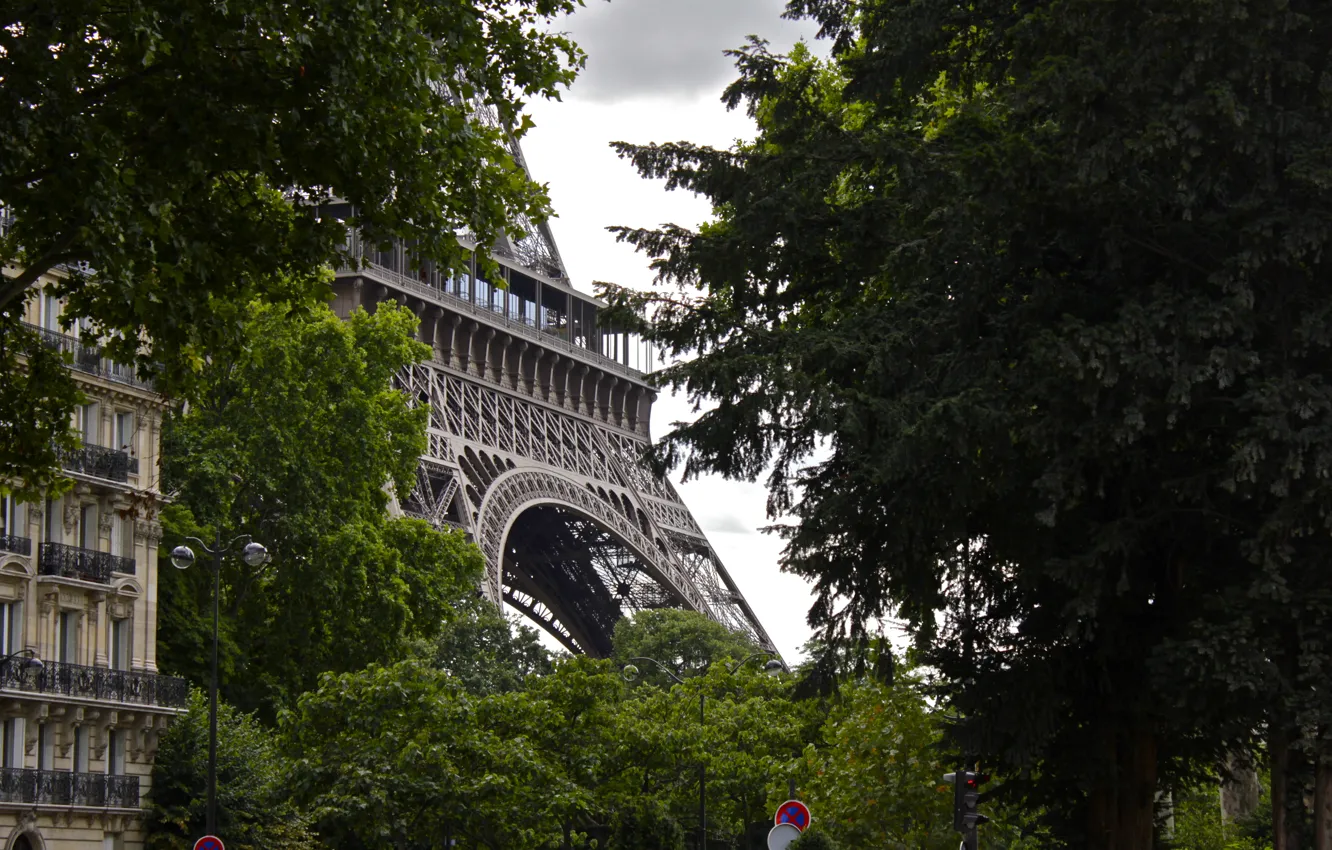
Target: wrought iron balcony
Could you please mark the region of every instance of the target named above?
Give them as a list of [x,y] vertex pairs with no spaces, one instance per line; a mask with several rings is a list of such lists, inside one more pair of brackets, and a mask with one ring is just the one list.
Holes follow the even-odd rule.
[[106,584],[110,582],[112,573],[134,574],[136,567],[134,559],[60,543],[47,542],[39,545],[39,571],[41,575],[58,576]]
[[31,541],[29,538],[13,535],[0,533],[0,551],[8,552],[21,555],[31,555]]
[[22,658],[0,663],[0,690],[15,690],[29,693],[50,694],[138,705],[181,709],[187,704],[189,685],[185,679],[146,672],[95,667],[58,662],[45,662],[40,669],[24,664]]
[[70,354],[73,368],[83,372],[105,378],[111,381],[151,390],[154,389],[152,382],[140,379],[132,366],[116,362],[104,357],[99,347],[87,345],[78,337],[27,323],[23,324],[36,333],[47,347]]
[[33,805],[79,806],[101,808],[136,809],[140,807],[139,776],[14,768],[1,768],[0,773],[0,803],[13,803]]
[[64,469],[112,481],[125,482],[129,473],[138,474],[138,459],[130,457],[127,452],[102,446],[86,445],[81,448],[61,453],[61,464]]

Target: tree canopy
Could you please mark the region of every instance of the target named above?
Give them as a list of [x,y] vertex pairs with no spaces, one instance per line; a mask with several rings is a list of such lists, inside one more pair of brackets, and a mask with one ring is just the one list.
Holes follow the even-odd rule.
[[[617,665],[629,664],[631,658],[649,658],[661,663],[681,677],[704,673],[713,663],[727,661],[738,662],[759,651],[758,646],[746,636],[737,633],[695,611],[664,608],[639,611],[616,622],[612,638],[612,658]],[[664,685],[670,679],[652,664],[635,663],[643,679]]]
[[[293,803],[288,787],[291,765],[280,751],[278,739],[258,721],[223,703],[218,710],[217,810],[219,831],[236,850],[316,850],[320,847],[307,814]],[[176,720],[162,738],[153,762],[153,786],[146,819],[147,845],[152,850],[188,850],[205,831],[209,714],[206,692],[195,688],[191,693],[187,712]]]
[[255,304],[243,320],[251,345],[231,362],[210,364],[205,371],[207,395],[183,413],[169,418],[164,428],[163,482],[177,501],[165,514],[164,559],[159,572],[164,609],[159,654],[168,669],[205,681],[212,585],[209,563],[183,572],[168,567],[165,554],[185,534],[208,541],[245,533],[266,545],[272,563],[251,568],[233,558],[223,563],[222,594],[227,652],[224,691],[241,709],[273,711],[314,686],[321,671],[359,669],[373,661],[389,662],[410,656],[415,641],[438,635],[448,602],[471,592],[483,569],[480,552],[457,532],[435,530],[421,520],[388,517],[389,488],[403,497],[414,487],[417,458],[425,450],[425,407],[413,408],[391,384],[393,374],[424,356],[427,348],[413,338],[417,319],[404,309],[384,304],[371,316],[359,310],[344,322],[324,306],[310,310]]
[[510,622],[501,610],[478,594],[461,596],[440,612],[442,624],[438,635],[426,651],[426,656],[432,665],[450,674],[470,693],[485,694],[516,691],[524,687],[529,677],[550,672],[552,662],[551,653],[542,646],[535,631],[526,625]]
[[[318,205],[334,198],[349,202],[367,241],[410,238],[420,254],[443,264],[460,262],[459,232],[487,247],[519,221],[540,222],[550,213],[545,189],[527,178],[510,149],[531,124],[521,111],[527,97],[556,97],[582,64],[582,54],[568,38],[541,25],[581,4],[578,0],[338,1],[324,0],[152,0],[130,4],[76,0],[9,6],[0,30],[0,211],[0,265],[17,270],[0,284],[0,373],[14,372],[30,334],[18,324],[29,286],[50,270],[59,278],[50,286],[67,301],[63,321],[90,320],[90,330],[120,362],[135,362],[173,397],[193,396],[202,360],[240,347],[236,314],[252,301],[311,303],[325,290],[319,272],[340,260],[348,224],[319,213]],[[0,423],[42,431],[43,421],[18,393],[3,392]],[[37,370],[29,378],[35,395],[70,404],[58,388],[63,374]],[[22,476],[39,476],[54,458],[35,452]]]
[[[1332,10],[1312,2],[1043,3],[793,0],[788,13],[813,17],[833,44],[825,62],[800,45],[783,58],[756,43],[736,54],[740,76],[725,96],[757,119],[758,139],[721,152],[687,143],[618,147],[646,175],[709,198],[717,215],[702,229],[619,230],[678,291],[607,293],[627,317],[650,305],[648,335],[681,358],[663,379],[717,405],[663,439],[660,461],[737,477],[769,476],[773,515],[792,515],[783,566],[816,581],[815,624],[859,640],[889,613],[905,618],[961,721],[949,728],[954,757],[1011,774],[1001,791],[1044,811],[1057,839],[1092,848],[1150,848],[1155,790],[1197,759],[1214,761],[1267,725],[1281,754],[1297,739],[1325,766],[1328,722],[1326,618],[1332,402],[1326,247],[1332,234],[1332,90],[1327,86]],[[823,444],[828,458],[803,466]]]

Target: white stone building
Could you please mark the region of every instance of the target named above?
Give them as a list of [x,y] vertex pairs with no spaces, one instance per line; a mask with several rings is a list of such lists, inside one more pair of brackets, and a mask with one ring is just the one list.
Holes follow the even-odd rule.
[[129,850],[143,846],[143,813],[158,736],[185,704],[188,685],[181,679],[158,675],[155,653],[157,610],[157,553],[162,530],[155,516],[160,505],[159,452],[163,405],[160,397],[129,368],[112,362],[59,327],[60,301],[42,288],[51,278],[38,282],[24,318],[49,344],[71,354],[70,372],[87,398],[70,425],[81,435],[83,447],[62,457],[63,470],[76,483],[63,495],[25,504],[0,494],[0,658],[0,731],[0,850]]

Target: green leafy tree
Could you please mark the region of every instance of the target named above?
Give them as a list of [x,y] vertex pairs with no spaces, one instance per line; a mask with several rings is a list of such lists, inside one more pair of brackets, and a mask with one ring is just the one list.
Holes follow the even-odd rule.
[[[420,520],[387,518],[388,486],[403,496],[414,486],[417,457],[425,450],[425,408],[414,408],[390,385],[393,374],[424,356],[427,348],[413,339],[416,319],[405,310],[384,304],[372,316],[359,311],[343,322],[325,307],[305,311],[255,304],[245,320],[251,345],[233,361],[208,365],[208,398],[169,419],[164,430],[164,477],[180,508],[164,515],[165,552],[186,533],[208,540],[246,532],[269,547],[272,562],[251,568],[232,558],[222,565],[225,694],[239,707],[271,713],[314,685],[323,670],[347,671],[407,656],[414,641],[437,635],[446,603],[473,589],[483,567],[479,552],[458,533],[436,531]],[[197,681],[206,681],[212,598],[211,563],[203,556],[195,568],[178,573],[162,566],[163,618],[160,637],[162,664]]]
[[519,850],[557,844],[566,839],[562,826],[586,805],[586,795],[545,755],[537,742],[551,735],[563,716],[539,700],[522,693],[472,696],[447,674],[414,661],[337,676],[329,673],[282,718],[282,730],[296,765],[291,786],[296,802],[311,812],[323,842],[333,849],[431,846],[450,836],[462,847]]
[[[727,659],[739,661],[760,650],[752,641],[699,613],[685,610],[665,608],[642,610],[616,622],[612,640],[612,657],[618,665],[627,664],[632,657],[647,657],[662,663],[683,677],[704,672],[712,663]],[[664,685],[670,680],[651,664],[636,664],[644,680]]]
[[[518,220],[542,221],[549,211],[547,195],[515,164],[509,144],[531,125],[521,111],[527,97],[556,97],[582,64],[582,53],[565,37],[542,24],[581,5],[575,0],[341,1],[323,0],[149,0],[129,5],[79,0],[11,6],[0,29],[0,204],[7,218],[0,232],[0,264],[18,271],[0,284],[0,337],[0,374],[11,373],[35,338],[18,324],[29,285],[59,266],[55,291],[67,299],[66,321],[87,317],[118,359],[152,371],[172,397],[194,397],[202,359],[243,346],[234,306],[253,301],[311,303],[325,290],[318,272],[337,259],[346,235],[345,224],[317,210],[330,197],[348,200],[370,243],[403,236],[434,261],[456,264],[463,254],[453,234],[466,231],[486,246]],[[39,369],[28,378],[30,393],[0,393],[0,421],[35,447],[51,428],[42,408],[21,404],[30,395],[68,412],[72,404],[65,374]],[[54,459],[40,450],[5,462],[34,487]]]
[[[218,708],[217,793],[218,830],[228,846],[243,850],[316,850],[319,845],[303,812],[292,804],[287,784],[291,766],[280,753],[276,736],[253,717],[237,711],[223,702]],[[205,830],[209,715],[207,695],[197,688],[191,692],[187,713],[176,719],[161,740],[154,762],[152,793],[147,805],[146,844],[152,850],[182,850],[192,847]]]
[[807,745],[803,768],[805,797],[822,828],[840,844],[852,847],[882,847],[955,848],[958,840],[952,829],[952,788],[942,786],[941,775],[954,768],[944,766],[938,746],[940,737],[939,718],[930,711],[919,691],[919,681],[911,680],[888,686],[873,680],[845,685],[823,728],[821,746]]
[[830,837],[826,829],[812,827],[807,829],[790,845],[792,850],[837,850],[839,845]]
[[454,601],[440,613],[442,624],[434,643],[426,650],[432,664],[453,676],[471,693],[480,695],[521,690],[530,676],[548,674],[553,666],[550,654],[541,644],[534,630],[508,620],[499,608],[477,594],[468,594]]
[[[1215,763],[1267,725],[1276,751],[1326,767],[1326,628],[1328,482],[1319,471],[1332,448],[1328,265],[1331,105],[1324,87],[1332,9],[1310,2],[1027,3],[794,0],[788,11],[814,17],[834,45],[826,62],[801,47],[781,58],[757,44],[737,54],[740,77],[726,95],[758,120],[759,138],[723,152],[686,144],[619,147],[645,175],[708,197],[717,219],[700,230],[620,231],[678,292],[608,292],[625,317],[648,311],[651,337],[682,358],[662,378],[717,405],[664,439],[660,461],[741,478],[770,472],[771,510],[794,515],[783,565],[817,582],[816,624],[859,641],[881,615],[904,617],[960,721],[949,728],[949,746],[1008,776],[1003,793],[1044,814],[1056,840],[1095,850],[1152,846],[1154,791],[1190,763]],[[817,446],[828,454],[802,470]]]

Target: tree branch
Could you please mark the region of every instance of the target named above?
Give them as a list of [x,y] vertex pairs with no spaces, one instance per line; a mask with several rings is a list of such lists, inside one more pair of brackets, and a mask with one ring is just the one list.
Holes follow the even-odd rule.
[[53,267],[62,263],[77,261],[78,257],[69,251],[69,246],[74,240],[68,237],[62,244],[25,267],[16,277],[6,278],[0,290],[0,311],[7,311],[8,306],[17,299],[38,279]]

